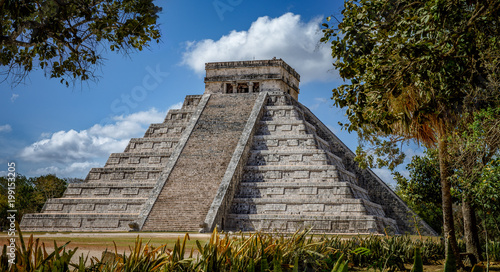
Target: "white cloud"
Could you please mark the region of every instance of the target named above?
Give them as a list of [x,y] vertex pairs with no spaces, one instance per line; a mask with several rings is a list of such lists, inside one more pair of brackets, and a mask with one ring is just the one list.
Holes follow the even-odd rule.
[[136,136],[140,134],[145,132],[145,127],[152,123],[162,122],[166,115],[166,112],[159,112],[154,108],[150,110],[135,113],[125,116],[115,116],[110,119],[116,123],[112,124],[107,124],[105,125],[97,124],[92,127],[88,130],[91,135],[96,135],[108,137],[117,139],[128,139]]
[[407,159],[409,163],[410,162],[413,156],[418,156],[422,157],[425,155],[423,151],[425,150],[424,148],[420,147],[416,146],[418,147],[412,148],[408,147],[404,152],[406,156],[406,161]]
[[[74,130],[64,131],[59,131],[48,135],[44,134],[45,138],[24,148],[21,153],[21,158],[27,161],[36,162],[62,163],[71,168],[72,167],[83,166],[75,163],[84,163],[97,158],[107,157],[111,153],[118,152],[122,152],[132,137],[141,137],[151,123],[162,122],[167,112],[159,112],[154,108],[148,111],[139,112],[124,116],[113,117],[114,123],[105,125],[97,124],[88,129],[79,131]],[[51,166],[42,168],[49,172]],[[53,168],[54,171],[62,168]]]
[[49,161],[61,163],[69,163],[75,161],[80,161],[105,155],[122,149],[128,144],[126,140],[119,139],[97,134],[84,130],[78,132],[74,130],[60,131],[52,134],[50,138],[44,139],[36,142],[29,146],[24,148],[21,153],[21,157],[28,161],[36,162]]
[[34,170],[30,171],[30,175],[38,176],[50,174],[56,174],[60,177],[74,177],[78,176],[84,178],[89,169],[93,167],[97,167],[102,166],[99,162],[75,162],[63,167],[53,166],[44,167]]
[[216,41],[209,39],[198,41],[188,42],[183,58],[182,64],[187,65],[197,73],[203,75],[206,62],[247,60],[256,59],[270,59],[274,57],[281,58],[294,68],[301,76],[301,81],[306,82],[316,80],[327,80],[338,77],[332,73],[332,63],[331,50],[328,45],[319,43],[322,33],[319,26],[323,18],[319,17],[308,22],[302,22],[300,16],[292,13],[287,13],[277,18],[259,17],[247,31],[233,31]]
[[183,101],[179,102],[170,106],[168,109],[168,110],[175,109],[181,109],[182,105],[183,107],[183,102],[181,102]]
[[11,102],[14,102],[19,96],[19,94],[12,94],[11,98]]
[[0,126],[0,132],[8,132],[12,131],[12,129],[10,125],[8,124]]

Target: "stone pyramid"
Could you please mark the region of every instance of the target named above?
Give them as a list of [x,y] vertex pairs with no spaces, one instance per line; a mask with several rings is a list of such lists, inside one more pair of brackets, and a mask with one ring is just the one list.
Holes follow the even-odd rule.
[[41,213],[24,215],[20,226],[26,231],[212,231],[216,225],[225,230],[293,232],[300,229],[309,228],[316,232],[335,233],[417,233],[436,236],[435,231],[413,213],[399,197],[370,170],[361,170],[354,161],[354,154],[307,108],[298,101],[300,75],[281,59],[206,63],[205,94],[187,96],[181,109],[169,111],[163,123],[150,125],[143,138],[132,138],[123,153],[111,154],[104,168],[93,168],[83,183],[70,184],[63,197],[48,200]]

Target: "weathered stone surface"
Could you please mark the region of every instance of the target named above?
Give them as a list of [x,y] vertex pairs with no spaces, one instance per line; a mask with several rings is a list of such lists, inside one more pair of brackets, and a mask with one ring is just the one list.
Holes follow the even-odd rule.
[[215,226],[227,230],[254,230],[291,232],[309,227],[315,232],[342,233],[415,233],[415,217],[422,234],[433,235],[437,234],[422,221],[370,170],[361,170],[353,160],[354,154],[308,109],[297,101],[300,76],[280,58],[272,60],[210,63],[206,64],[205,95],[187,95],[181,109],[170,110],[162,123],[150,125],[142,138],[132,138],[123,153],[112,153],[104,167],[92,169],[83,183],[70,184],[62,198],[48,200],[41,214],[26,214],[20,223],[23,230],[31,231],[121,231],[130,229],[148,231],[196,231],[211,231]]
[[207,63],[205,66],[206,71],[205,84],[205,93],[213,94],[214,93],[244,93],[278,91],[284,92],[289,94],[296,99],[298,99],[300,77],[298,73],[281,59],[274,59],[270,60],[263,60],[245,61],[227,62]]

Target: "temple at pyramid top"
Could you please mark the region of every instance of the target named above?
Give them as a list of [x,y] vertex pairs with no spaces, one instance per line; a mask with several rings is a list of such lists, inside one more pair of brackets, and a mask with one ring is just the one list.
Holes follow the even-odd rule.
[[270,60],[236,61],[228,62],[220,62],[206,63],[205,67],[206,71],[205,84],[205,94],[227,93],[257,93],[265,91],[284,91],[298,101],[300,75],[291,67],[281,59],[274,58]]

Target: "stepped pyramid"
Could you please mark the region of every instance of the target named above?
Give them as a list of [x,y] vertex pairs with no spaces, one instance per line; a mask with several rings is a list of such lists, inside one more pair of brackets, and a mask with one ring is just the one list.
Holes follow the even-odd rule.
[[25,214],[20,225],[24,231],[212,231],[216,225],[225,230],[293,232],[300,229],[309,228],[316,232],[335,233],[416,233],[417,229],[421,234],[436,235],[435,231],[415,215],[397,195],[369,169],[361,170],[353,160],[354,154],[307,108],[298,101],[300,75],[281,59],[206,63],[205,94],[187,96],[181,109],[169,111],[163,123],[150,125],[143,138],[132,138],[123,153],[111,154],[104,168],[93,168],[83,183],[70,184],[62,197],[48,200],[40,214]]

